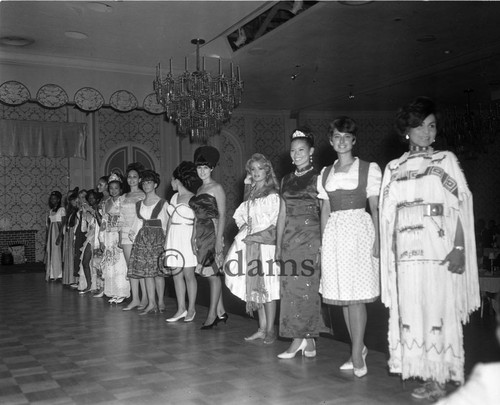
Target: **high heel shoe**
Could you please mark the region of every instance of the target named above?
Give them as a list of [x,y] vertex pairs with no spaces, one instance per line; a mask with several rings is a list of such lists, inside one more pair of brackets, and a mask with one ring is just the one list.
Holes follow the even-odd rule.
[[294,358],[297,352],[300,351],[302,352],[302,355],[304,355],[304,351],[307,346],[307,342],[306,339],[302,339],[302,340],[299,346],[294,352],[290,352],[286,351],[282,353],[277,355],[278,358],[283,359],[290,359]]
[[211,324],[203,324],[201,328],[199,329],[203,330],[206,330],[211,329],[219,323],[220,321],[218,317],[217,316]]
[[108,302],[111,304],[115,303],[118,297],[113,297],[109,299]]
[[122,303],[125,299],[125,297],[117,297],[114,302],[114,303],[118,304]]
[[246,341],[251,341],[260,339],[264,339],[266,336],[266,334],[264,330],[260,328],[259,327],[258,331],[251,335],[252,336],[244,337],[245,342]]
[[158,308],[156,306],[152,308],[151,309],[142,311],[142,312],[138,314],[141,316],[142,316],[146,315],[152,312],[156,314],[158,310]]
[[[352,357],[338,368],[343,371],[349,370],[353,370],[354,366],[353,368]],[[365,345],[362,350],[362,355],[364,360],[367,356],[368,350]]]
[[166,323],[167,322],[171,323],[179,321],[181,319],[186,317],[187,313],[187,312],[185,309],[179,316],[175,317],[173,317],[166,319]]
[[[312,339],[314,349],[309,351],[305,350],[304,351],[303,353],[305,357],[310,358],[316,357],[316,346],[314,338],[313,341]],[[306,341],[307,343],[307,340]]]
[[135,308],[138,308],[139,306],[139,304],[134,304],[132,305],[130,304],[126,307],[122,308],[123,311],[129,311]]
[[196,315],[196,311],[194,311],[192,316],[190,317],[187,316],[187,313],[185,319],[184,317],[184,322],[186,323],[191,322],[193,321]]
[[160,313],[162,313],[166,310],[166,306],[159,306],[158,308]]
[[263,341],[264,344],[269,345],[274,343],[276,339],[276,333],[273,329],[272,331],[266,333],[266,335]]
[[225,313],[220,316],[217,316],[218,321],[220,322],[224,322],[225,325],[227,321],[229,316],[227,315],[229,314]]
[[365,347],[366,350],[362,352],[363,366],[364,367],[359,368],[353,367],[353,372],[356,377],[360,378],[366,375],[367,373],[366,357],[368,353],[368,351]]

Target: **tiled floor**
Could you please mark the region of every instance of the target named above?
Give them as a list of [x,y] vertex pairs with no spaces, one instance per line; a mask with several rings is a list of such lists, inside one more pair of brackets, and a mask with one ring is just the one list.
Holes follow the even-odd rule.
[[[45,283],[43,273],[15,272],[15,274],[0,274],[0,404],[269,404],[396,404],[417,403],[408,396],[417,383],[412,380],[403,385],[398,377],[389,375],[386,368],[386,354],[369,345],[371,336],[367,336],[369,374],[361,379],[354,378],[350,372],[340,372],[337,367],[348,358],[348,345],[325,335],[318,339],[318,357],[311,359],[297,357],[291,360],[278,360],[275,355],[287,349],[288,341],[279,341],[269,346],[258,343],[245,343],[242,338],[256,329],[256,321],[243,316],[231,314],[228,323],[213,330],[201,331],[199,327],[206,314],[206,307],[197,306],[198,316],[193,323],[166,324],[165,318],[175,312],[175,301],[169,297],[167,313],[140,317],[136,311],[124,312],[122,306],[110,305],[103,299],[82,296],[56,282]],[[494,318],[489,315],[482,319],[475,315],[465,331],[465,345],[468,371],[477,361],[500,360],[500,350],[493,340]],[[370,329],[367,334],[383,335],[386,331]]]

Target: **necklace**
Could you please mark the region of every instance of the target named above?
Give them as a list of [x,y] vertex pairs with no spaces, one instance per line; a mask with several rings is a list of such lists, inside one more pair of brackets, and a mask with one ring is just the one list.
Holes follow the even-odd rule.
[[311,165],[301,169],[296,169],[294,173],[297,177],[300,177],[304,175],[312,170],[313,170],[313,166]]
[[410,149],[409,147],[410,152],[419,152],[428,151],[430,148],[430,146],[424,146],[410,145]]

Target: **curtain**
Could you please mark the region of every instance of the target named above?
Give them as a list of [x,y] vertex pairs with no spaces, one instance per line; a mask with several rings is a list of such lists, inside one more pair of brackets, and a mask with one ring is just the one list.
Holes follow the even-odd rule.
[[86,148],[87,124],[83,123],[72,123],[50,122],[6,120],[0,120],[0,156],[35,156],[68,158],[72,157],[77,158],[86,159]]

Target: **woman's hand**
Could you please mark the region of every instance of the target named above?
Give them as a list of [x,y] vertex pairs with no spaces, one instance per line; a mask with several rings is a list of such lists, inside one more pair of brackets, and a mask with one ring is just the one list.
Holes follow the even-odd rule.
[[130,241],[133,242],[134,242],[135,237],[135,233],[133,231],[129,231],[129,232],[128,236]]
[[99,243],[101,252],[104,252],[105,248],[105,246],[103,242],[101,242]]
[[451,273],[462,274],[465,270],[465,254],[464,250],[460,250],[455,248],[454,247],[441,263],[443,265],[449,262],[448,269]]
[[59,246],[61,242],[61,236],[59,235],[56,239],[55,243],[57,247],[58,246]]

